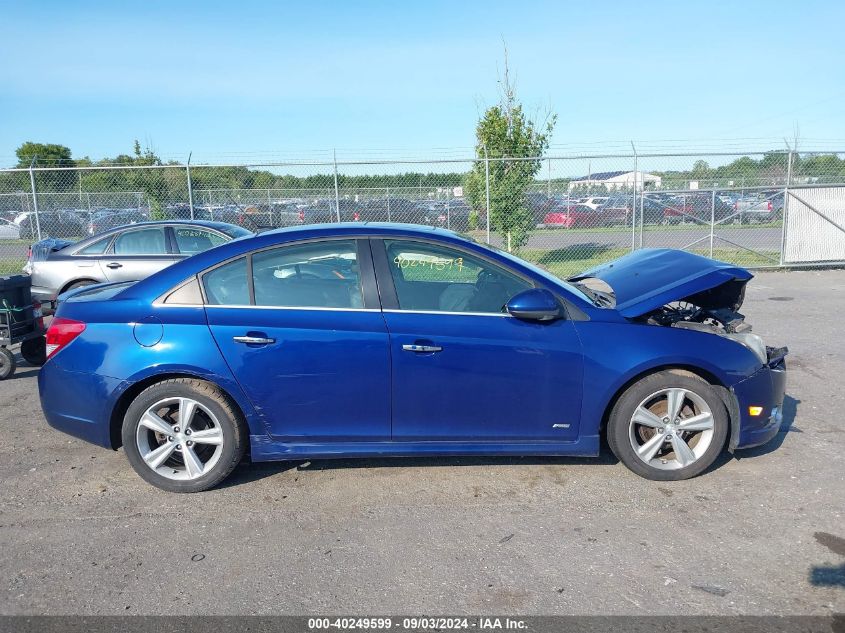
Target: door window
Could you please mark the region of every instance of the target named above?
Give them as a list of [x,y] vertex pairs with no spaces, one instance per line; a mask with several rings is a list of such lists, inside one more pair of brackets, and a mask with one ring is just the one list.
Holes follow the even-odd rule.
[[151,227],[147,228],[127,231],[119,235],[115,240],[113,248],[114,255],[162,255],[167,253],[165,234],[163,227]]
[[206,303],[210,305],[225,305],[250,306],[250,300],[247,279],[247,264],[245,256],[211,270],[203,275],[203,284],[207,300]]
[[355,240],[327,240],[327,241],[287,246],[255,253],[252,259],[253,278],[256,306],[336,308],[356,309],[364,306]]
[[400,310],[481,313],[502,313],[504,306],[511,297],[524,290],[531,288],[532,284],[499,266],[460,250],[428,243],[402,240],[384,240]]
[[201,229],[193,227],[174,227],[174,233],[178,249],[180,253],[189,255],[201,252],[222,244],[227,241],[223,236],[215,232],[205,229]]

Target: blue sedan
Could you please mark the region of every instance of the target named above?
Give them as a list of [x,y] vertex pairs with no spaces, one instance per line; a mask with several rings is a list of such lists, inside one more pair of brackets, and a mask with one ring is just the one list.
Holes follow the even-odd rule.
[[40,401],[50,426],[112,450],[122,446],[131,465],[147,482],[169,491],[194,492],[216,486],[248,453],[252,461],[368,456],[472,455],[598,455],[602,437],[616,456],[635,473],[654,480],[680,480],[702,473],[727,446],[731,450],[765,443],[778,432],[785,385],[785,348],[767,347],[739,312],[749,271],[682,251],[645,249],[563,281],[520,259],[440,229],[386,224],[336,224],[285,229],[236,240],[186,259],[139,282],[95,285],[62,295],[47,336],[48,359],[39,375]]

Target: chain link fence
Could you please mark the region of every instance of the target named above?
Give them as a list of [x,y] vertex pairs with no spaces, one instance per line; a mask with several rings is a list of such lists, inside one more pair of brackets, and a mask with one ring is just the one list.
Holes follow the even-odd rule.
[[78,240],[115,227],[151,220],[190,219],[230,222],[256,232],[280,227],[329,222],[402,222],[447,228],[516,253],[564,277],[639,248],[679,248],[752,268],[845,263],[845,153],[782,152],[719,154],[564,156],[516,159],[475,157],[463,160],[270,163],[266,165],[118,165],[82,167],[42,167],[0,170],[0,273],[20,272],[32,242],[47,238]]

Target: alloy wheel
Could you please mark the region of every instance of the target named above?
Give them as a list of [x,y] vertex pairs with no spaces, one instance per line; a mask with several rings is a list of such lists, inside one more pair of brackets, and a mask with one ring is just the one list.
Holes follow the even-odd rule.
[[634,452],[641,461],[654,468],[664,470],[674,470],[686,467],[698,460],[708,449],[713,441],[714,421],[712,411],[703,398],[694,392],[683,388],[667,388],[649,395],[635,409],[629,424],[629,439]]
[[144,464],[158,474],[172,480],[194,480],[209,472],[219,460],[222,453],[224,438],[221,424],[208,407],[193,399],[182,397],[172,397],[160,401],[148,408],[138,422],[136,432],[137,447]]

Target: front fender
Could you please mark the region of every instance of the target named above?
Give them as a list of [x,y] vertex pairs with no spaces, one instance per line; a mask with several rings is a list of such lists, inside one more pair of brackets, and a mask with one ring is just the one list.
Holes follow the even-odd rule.
[[575,323],[584,348],[584,390],[582,433],[597,433],[608,407],[620,391],[639,376],[671,367],[679,367],[705,373],[728,389],[751,375],[760,368],[760,362],[752,352],[739,343],[713,334],[677,328],[637,324],[591,321]]

